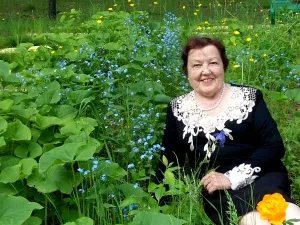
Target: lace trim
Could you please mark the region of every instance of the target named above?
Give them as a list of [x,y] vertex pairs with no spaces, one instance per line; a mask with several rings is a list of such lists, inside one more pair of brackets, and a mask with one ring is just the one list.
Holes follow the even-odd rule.
[[[195,100],[193,91],[187,94],[180,96],[176,98],[171,102],[171,106],[175,117],[185,125],[183,132],[183,140],[187,134],[191,134],[187,142],[190,143],[190,148],[193,152],[194,148],[193,137],[197,136],[200,132],[204,132],[209,141],[209,135],[217,130],[222,131],[225,127],[225,123],[229,120],[231,121],[236,120],[239,125],[243,120],[247,119],[249,112],[251,112],[255,104],[256,94],[256,89],[249,87],[241,87],[231,86],[232,94],[230,103],[226,110],[216,117],[210,116],[197,105]],[[207,151],[207,156],[210,157],[212,151]]]
[[253,173],[258,173],[262,170],[261,169],[260,167],[256,167],[252,168],[250,164],[246,164],[244,163],[237,166],[235,167],[231,170],[226,172],[224,175],[230,180],[231,184],[231,188],[232,190],[236,190],[244,187],[250,184],[258,177],[257,175],[253,175]]

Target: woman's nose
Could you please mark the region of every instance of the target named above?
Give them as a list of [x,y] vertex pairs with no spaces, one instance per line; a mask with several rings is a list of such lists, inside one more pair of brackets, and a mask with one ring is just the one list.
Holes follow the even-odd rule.
[[207,75],[211,74],[211,73],[210,69],[206,66],[203,66],[202,69],[202,73],[203,75]]

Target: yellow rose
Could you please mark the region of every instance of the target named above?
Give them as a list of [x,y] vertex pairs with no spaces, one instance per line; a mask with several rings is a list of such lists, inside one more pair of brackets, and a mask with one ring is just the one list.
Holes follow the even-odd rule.
[[272,194],[266,194],[263,199],[263,200],[258,203],[256,208],[260,214],[260,218],[266,220],[267,220],[272,224],[277,225],[282,224],[286,217],[286,209],[288,208],[288,204],[280,193],[276,193]]

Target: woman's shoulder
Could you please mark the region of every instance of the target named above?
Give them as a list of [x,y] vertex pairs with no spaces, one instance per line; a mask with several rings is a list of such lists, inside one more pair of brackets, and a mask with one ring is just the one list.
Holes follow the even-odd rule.
[[171,100],[170,104],[173,105],[179,104],[183,102],[190,101],[194,100],[193,99],[193,91],[189,91],[191,92],[185,93],[176,97]]
[[231,88],[232,86],[233,93],[236,93],[236,95],[241,96],[242,93],[243,98],[254,100],[254,101],[258,99],[262,98],[263,95],[261,90],[255,87],[243,84],[238,84],[230,83]]

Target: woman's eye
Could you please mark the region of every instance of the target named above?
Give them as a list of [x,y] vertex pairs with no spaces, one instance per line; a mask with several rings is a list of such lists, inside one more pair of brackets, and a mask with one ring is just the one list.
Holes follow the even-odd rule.
[[215,62],[211,62],[211,64],[214,64],[215,65],[219,63]]
[[193,66],[194,68],[198,68],[202,66],[201,64],[194,64]]

